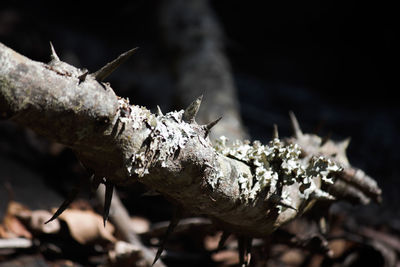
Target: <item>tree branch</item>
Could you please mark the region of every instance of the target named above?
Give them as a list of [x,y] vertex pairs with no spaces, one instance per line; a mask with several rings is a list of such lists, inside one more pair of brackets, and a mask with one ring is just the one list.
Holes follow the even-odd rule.
[[[175,111],[164,114],[153,114],[145,108],[129,104],[128,100],[117,97],[109,85],[95,79],[95,75],[87,73],[61,61],[56,57],[48,64],[39,63],[28,59],[0,44],[0,113],[3,118],[7,118],[70,147],[86,167],[93,172],[97,181],[120,184],[138,181],[159,192],[182,208],[196,214],[208,216],[226,231],[252,237],[268,235],[283,224],[303,214],[317,201],[333,201],[336,196],[329,193],[335,179],[340,179],[343,167],[340,161],[324,152],[322,143],[316,144],[315,150],[309,150],[307,141],[311,135],[306,135],[297,130],[298,136],[284,141],[275,138],[267,145],[239,141],[230,146],[222,137],[214,148],[208,137],[209,127],[205,125],[198,125],[195,120],[183,119],[184,114],[193,113],[192,104],[189,111]],[[307,147],[299,146],[300,142]]]

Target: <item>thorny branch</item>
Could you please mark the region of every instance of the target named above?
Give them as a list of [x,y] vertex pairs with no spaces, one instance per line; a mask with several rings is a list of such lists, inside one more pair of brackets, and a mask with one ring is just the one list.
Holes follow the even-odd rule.
[[[115,67],[115,62],[108,64],[99,71],[92,74],[61,61],[52,49],[52,60],[47,64],[33,61],[0,44],[0,117],[11,120],[70,147],[84,165],[94,175],[93,184],[105,183],[112,193],[112,185],[138,181],[159,192],[183,209],[195,214],[207,216],[224,231],[238,235],[242,262],[247,261],[252,237],[263,237],[310,209],[315,202],[346,199],[365,204],[371,199],[379,201],[381,192],[374,180],[349,164],[345,152],[348,142],[323,141],[319,136],[302,133],[295,116],[290,114],[295,134],[292,138],[279,139],[277,131],[273,140],[266,146],[258,142],[237,141],[231,144],[222,136],[214,147],[207,136],[215,122],[199,126],[194,119],[200,107],[201,98],[197,99],[185,110],[153,114],[148,109],[130,104],[129,100],[116,96],[109,84],[101,81],[107,76],[102,75],[100,80],[96,79],[99,73],[110,73],[106,66]],[[107,215],[110,201],[106,195],[105,216]],[[117,61],[125,59],[122,55]]]

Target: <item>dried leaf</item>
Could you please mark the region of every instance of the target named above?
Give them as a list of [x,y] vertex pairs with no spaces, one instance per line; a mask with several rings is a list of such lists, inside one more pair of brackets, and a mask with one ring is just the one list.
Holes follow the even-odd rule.
[[6,215],[12,215],[14,216],[24,211],[25,212],[30,212],[29,208],[28,208],[22,204],[18,202],[14,201],[10,201],[8,204],[7,208]]
[[216,262],[219,262],[223,263],[224,266],[228,266],[236,264],[240,263],[239,262],[239,256],[237,251],[235,250],[223,250],[225,251],[221,251],[212,255],[212,259]]
[[25,206],[19,203],[14,201],[10,201],[8,204],[5,216],[3,220],[3,224],[2,237],[6,238],[23,237],[30,239],[32,238],[32,234],[28,231],[21,221],[16,217],[17,214],[21,212],[31,212]]
[[220,240],[223,233],[224,232],[220,231],[213,235],[209,235],[204,238],[204,245],[205,249],[210,251],[215,250],[219,247],[218,246]]
[[116,238],[111,234],[114,232],[114,228],[111,224],[107,224],[104,228],[103,221],[103,217],[91,211],[84,211],[71,209],[67,209],[60,215],[59,219],[66,222],[72,237],[81,244],[88,244],[93,243],[100,240],[111,242],[113,243],[116,242]]
[[300,266],[305,259],[306,255],[305,255],[304,251],[303,251],[299,249],[290,249],[286,251],[285,251],[281,257],[280,258],[280,259],[285,265],[290,266],[288,265],[295,266]]
[[354,246],[354,243],[350,241],[343,239],[337,239],[329,242],[329,247],[332,252],[332,258],[340,258]]

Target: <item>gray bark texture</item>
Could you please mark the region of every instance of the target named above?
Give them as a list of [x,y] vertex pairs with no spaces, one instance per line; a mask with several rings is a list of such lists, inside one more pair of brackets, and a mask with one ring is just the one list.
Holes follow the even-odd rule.
[[185,110],[153,114],[146,108],[129,104],[128,100],[117,96],[109,85],[96,78],[99,72],[91,74],[60,61],[53,50],[52,61],[47,64],[32,61],[0,43],[0,116],[32,129],[38,133],[70,147],[85,167],[94,174],[95,180],[119,185],[138,181],[157,191],[186,211],[194,214],[207,216],[227,232],[252,237],[266,236],[285,223],[301,215],[319,201],[333,201],[337,199],[350,199],[367,204],[370,199],[379,200],[380,190],[373,179],[351,167],[345,155],[346,143],[324,142],[319,137],[302,133],[293,115],[292,117],[295,133],[294,137],[280,140],[276,131],[274,139],[267,145],[254,142],[239,141],[229,144],[224,137],[218,139],[214,147],[208,136],[213,123],[199,126],[194,119],[202,99],[197,99]]

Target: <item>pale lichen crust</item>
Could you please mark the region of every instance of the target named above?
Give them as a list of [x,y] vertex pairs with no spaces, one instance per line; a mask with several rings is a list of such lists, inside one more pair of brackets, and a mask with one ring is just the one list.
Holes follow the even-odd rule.
[[[290,194],[285,188],[296,183],[298,184],[299,192],[296,193],[304,200],[319,199],[333,199],[335,198],[320,188],[321,183],[333,184],[334,173],[341,171],[342,168],[329,159],[322,157],[313,157],[304,160],[301,156],[301,148],[296,144],[285,144],[280,139],[276,138],[270,141],[268,145],[263,145],[258,140],[251,143],[248,141],[243,142],[238,140],[228,145],[227,138],[222,135],[216,142],[215,148],[217,152],[227,157],[241,161],[250,166],[252,171],[252,177],[248,177],[247,173],[239,173],[236,181],[239,183],[240,192],[240,196],[243,201],[251,202],[256,200],[261,196],[270,201],[274,199],[280,208],[291,208],[296,209],[291,201]],[[215,187],[217,181],[212,181],[211,187]]]
[[141,149],[135,153],[127,160],[128,172],[130,176],[136,176],[140,178],[149,173],[149,168],[157,164],[165,168],[169,158],[177,156],[180,150],[184,148],[189,139],[196,135],[191,125],[183,120],[184,110],[170,112],[165,115],[158,111],[158,115],[152,114],[148,109],[133,105],[129,105],[129,100],[120,98],[119,103],[118,119],[122,124],[127,125],[136,131],[145,128],[151,130]]

